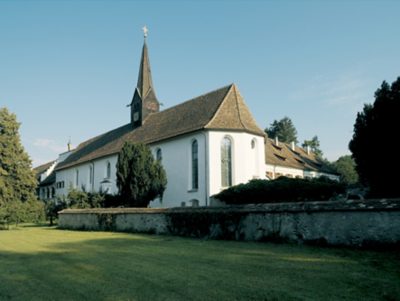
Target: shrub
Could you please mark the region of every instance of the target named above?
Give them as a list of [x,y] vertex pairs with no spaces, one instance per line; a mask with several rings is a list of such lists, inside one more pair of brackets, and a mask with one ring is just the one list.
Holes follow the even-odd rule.
[[9,226],[7,225],[14,223],[17,227],[18,224],[23,222],[34,223],[38,223],[44,220],[45,217],[44,204],[42,201],[34,200],[29,200],[25,202],[17,201],[12,201],[7,203],[0,206],[0,224]]
[[291,202],[319,201],[328,200],[337,195],[345,192],[345,188],[344,184],[336,182],[324,177],[311,179],[296,179],[281,177],[275,180],[252,180],[245,184],[240,184],[229,188],[212,197],[228,204],[235,205],[243,204],[262,203]]
[[56,200],[48,202],[45,207],[46,215],[47,219],[50,221],[50,225],[53,225],[54,221],[54,220],[58,218],[58,212],[66,208],[67,208],[67,201],[63,198],[57,198]]

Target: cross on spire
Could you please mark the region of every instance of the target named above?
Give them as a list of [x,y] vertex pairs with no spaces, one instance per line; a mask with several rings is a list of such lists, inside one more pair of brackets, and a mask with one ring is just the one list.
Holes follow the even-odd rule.
[[142,28],[144,36],[144,38],[147,38],[148,33],[148,29],[146,25],[145,24],[143,28]]

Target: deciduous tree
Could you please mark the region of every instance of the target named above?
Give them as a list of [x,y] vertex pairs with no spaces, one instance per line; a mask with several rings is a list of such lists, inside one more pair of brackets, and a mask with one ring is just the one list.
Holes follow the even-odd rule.
[[292,121],[289,117],[285,117],[278,121],[276,119],[270,126],[270,127],[265,129],[266,134],[267,133],[270,138],[274,138],[276,137],[281,141],[287,143],[295,142],[296,143],[298,142],[297,137],[297,131]]
[[358,175],[355,169],[355,163],[353,158],[349,155],[339,157],[335,162],[334,161],[331,165],[334,170],[341,175],[340,176],[341,181],[348,185],[353,185],[357,183],[358,181]]
[[322,159],[323,155],[323,153],[320,147],[320,143],[318,137],[319,136],[315,136],[310,140],[304,140],[303,144],[302,145],[303,148],[310,147],[311,151],[315,153],[316,156]]

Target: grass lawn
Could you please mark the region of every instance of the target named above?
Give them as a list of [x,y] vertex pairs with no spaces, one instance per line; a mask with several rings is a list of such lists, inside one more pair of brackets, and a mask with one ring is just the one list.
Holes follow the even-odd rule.
[[67,231],[49,227],[30,227],[26,226],[8,231],[0,231],[0,300],[275,300],[400,300],[400,254],[393,252],[355,251],[344,249],[330,249],[304,246],[226,241],[211,241],[164,236],[141,235],[120,233]]

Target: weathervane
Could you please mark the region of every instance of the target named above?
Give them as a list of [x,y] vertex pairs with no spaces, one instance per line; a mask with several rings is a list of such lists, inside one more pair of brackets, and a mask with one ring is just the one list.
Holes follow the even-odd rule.
[[141,29],[143,30],[144,38],[147,38],[148,33],[148,29],[146,25]]

